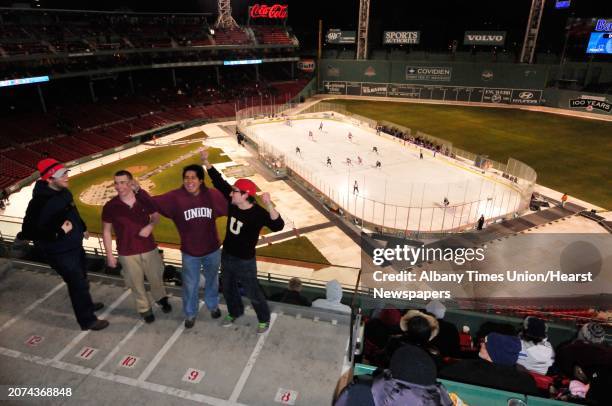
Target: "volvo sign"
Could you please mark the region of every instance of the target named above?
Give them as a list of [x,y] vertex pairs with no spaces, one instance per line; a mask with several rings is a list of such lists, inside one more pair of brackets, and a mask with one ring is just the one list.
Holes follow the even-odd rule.
[[486,45],[503,46],[505,42],[506,35],[506,31],[466,31],[464,37],[464,45]]

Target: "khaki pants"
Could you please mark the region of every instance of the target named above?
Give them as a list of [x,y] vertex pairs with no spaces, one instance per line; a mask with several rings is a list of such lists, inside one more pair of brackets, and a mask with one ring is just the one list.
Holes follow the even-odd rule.
[[167,295],[162,278],[164,266],[160,255],[157,249],[142,254],[127,256],[119,256],[119,262],[121,263],[123,276],[126,284],[133,292],[136,304],[137,311],[142,314],[148,312],[151,308],[144,283],[145,276],[150,284],[151,292],[153,298],[156,302]]

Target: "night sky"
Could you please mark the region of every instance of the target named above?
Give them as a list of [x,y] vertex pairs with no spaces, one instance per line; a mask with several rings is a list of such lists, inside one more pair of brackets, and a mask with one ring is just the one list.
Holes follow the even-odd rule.
[[[382,32],[386,30],[421,30],[421,43],[416,49],[428,51],[445,51],[454,38],[461,44],[465,30],[500,30],[508,32],[506,47],[511,50],[521,47],[532,0],[514,0],[503,2],[498,0],[480,1],[455,0],[425,1],[391,0],[371,0],[369,48],[381,47]],[[241,24],[245,24],[248,6],[258,3],[272,4],[276,3],[289,4],[289,17],[288,22],[301,42],[303,50],[311,50],[316,48],[318,19],[322,19],[324,31],[331,27],[355,31],[360,0],[293,0],[263,1],[253,0],[232,0],[233,16]],[[98,10],[129,10],[139,12],[188,12],[211,13],[211,23],[217,13],[217,0],[182,0],[176,1],[136,0],[101,0],[33,0],[28,3],[34,5],[39,4],[45,8],[87,9]],[[567,17],[612,17],[612,0],[572,0],[571,9],[559,10],[554,9],[555,0],[547,0],[538,43],[540,52],[550,51],[558,54],[563,46]],[[16,1],[0,0],[0,4],[5,6]]]

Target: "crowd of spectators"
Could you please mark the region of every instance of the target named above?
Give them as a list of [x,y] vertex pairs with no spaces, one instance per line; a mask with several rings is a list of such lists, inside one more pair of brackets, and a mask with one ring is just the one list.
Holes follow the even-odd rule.
[[381,131],[385,133],[393,136],[403,141],[412,143],[421,148],[427,149],[444,155],[452,158],[456,158],[456,156],[449,148],[442,145],[429,140],[421,136],[413,136],[395,127],[390,127],[382,125],[377,127],[377,132]]
[[[468,341],[462,336],[469,335],[466,328],[460,333],[458,327],[445,319],[446,308],[441,302],[433,300],[422,310],[401,311],[392,307],[375,311],[365,324],[365,344],[362,362],[379,367],[374,376],[383,375],[393,369],[393,361],[396,354],[404,348],[417,348],[428,355],[436,370],[436,376],[443,379],[534,396],[546,397],[588,405],[609,405],[607,390],[612,383],[612,347],[605,342],[606,334],[603,325],[592,321],[582,325],[578,331],[575,339],[553,346],[548,337],[548,325],[545,320],[532,316],[527,316],[519,328],[507,323],[484,322],[474,337],[470,336]],[[478,343],[472,348],[461,345],[466,341]],[[376,387],[370,386],[373,393]]]

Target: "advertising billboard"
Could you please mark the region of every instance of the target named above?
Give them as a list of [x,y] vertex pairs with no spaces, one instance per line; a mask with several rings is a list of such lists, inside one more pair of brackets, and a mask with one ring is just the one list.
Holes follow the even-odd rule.
[[338,29],[329,29],[326,35],[326,42],[330,44],[354,44],[356,41],[356,31],[345,31]]
[[385,31],[383,35],[383,44],[420,44],[420,31]]
[[405,79],[408,80],[436,81],[450,81],[452,74],[452,67],[441,67],[419,66],[406,66],[405,71]]
[[503,46],[505,42],[506,36],[506,31],[466,31],[464,37],[464,45],[486,45]]
[[612,33],[608,32],[592,32],[589,39],[586,51],[586,53],[591,54],[612,54]]

